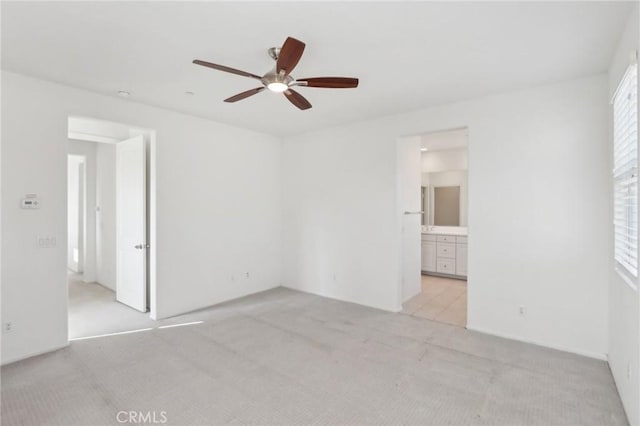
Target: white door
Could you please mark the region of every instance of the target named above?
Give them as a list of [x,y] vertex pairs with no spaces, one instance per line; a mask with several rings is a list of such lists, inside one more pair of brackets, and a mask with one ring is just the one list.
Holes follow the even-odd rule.
[[417,137],[407,137],[399,140],[397,144],[397,170],[398,212],[401,216],[401,262],[400,266],[402,275],[401,298],[403,302],[421,292],[421,211],[422,207],[421,190],[421,139]]
[[138,136],[121,142],[116,145],[116,196],[117,258],[116,299],[120,302],[143,312],[147,312],[146,259],[147,248],[146,229],[146,161],[145,144],[143,136]]

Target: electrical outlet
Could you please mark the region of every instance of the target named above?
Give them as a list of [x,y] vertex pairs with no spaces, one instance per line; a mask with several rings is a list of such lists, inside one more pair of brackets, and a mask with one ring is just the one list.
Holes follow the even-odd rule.
[[39,248],[43,249],[48,248],[55,248],[57,243],[56,242],[56,237],[50,236],[38,236],[37,239],[37,243]]
[[250,278],[250,273],[248,272],[245,273],[245,278],[248,279]]
[[13,329],[13,323],[10,321],[8,321],[3,324],[3,332],[7,333],[12,331]]
[[519,315],[521,316],[525,316],[526,314],[526,310],[524,306],[519,306]]

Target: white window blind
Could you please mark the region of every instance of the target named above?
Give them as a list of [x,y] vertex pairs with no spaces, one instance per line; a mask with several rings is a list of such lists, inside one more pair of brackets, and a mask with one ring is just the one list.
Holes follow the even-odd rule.
[[614,189],[614,255],[616,262],[634,277],[638,277],[638,130],[637,89],[637,64],[630,66],[622,80],[613,100],[614,138],[614,167],[613,171]]

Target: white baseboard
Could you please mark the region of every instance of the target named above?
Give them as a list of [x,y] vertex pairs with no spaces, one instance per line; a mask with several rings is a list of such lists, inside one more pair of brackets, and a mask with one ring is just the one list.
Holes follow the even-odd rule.
[[402,311],[402,306],[392,306],[386,307],[380,306],[376,306],[363,303],[360,301],[343,298],[339,298],[322,292],[314,291],[293,287],[285,284],[281,284],[281,287],[300,292],[314,295],[322,297],[347,303],[351,303],[369,308],[381,310],[387,312],[397,313]]
[[65,344],[41,351],[38,351],[24,355],[12,358],[4,359],[3,357],[1,364],[3,366],[7,365],[37,356],[52,352],[65,348],[69,346],[69,342],[65,343]]
[[575,354],[579,355],[604,361],[608,361],[607,353],[597,353],[579,350],[564,346],[539,341],[530,339],[526,339],[521,337],[498,332],[471,325],[467,325],[466,329],[473,331],[494,336],[531,344],[552,349]]
[[203,306],[199,304],[189,307],[167,312],[158,313],[157,307],[152,317],[150,312],[149,314],[151,319],[156,320],[160,320],[193,313],[205,309],[211,308],[217,305],[264,292],[280,287],[281,285],[279,284],[269,285],[264,288],[256,290],[248,290],[242,291],[232,296],[217,300],[205,302]]

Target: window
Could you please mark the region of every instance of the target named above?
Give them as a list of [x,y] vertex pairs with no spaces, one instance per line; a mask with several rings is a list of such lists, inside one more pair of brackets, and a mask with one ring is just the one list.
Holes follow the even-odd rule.
[[629,67],[616,92],[613,102],[614,139],[613,170],[614,192],[614,257],[617,264],[617,270],[628,278],[638,277],[638,130],[637,89],[637,63]]

